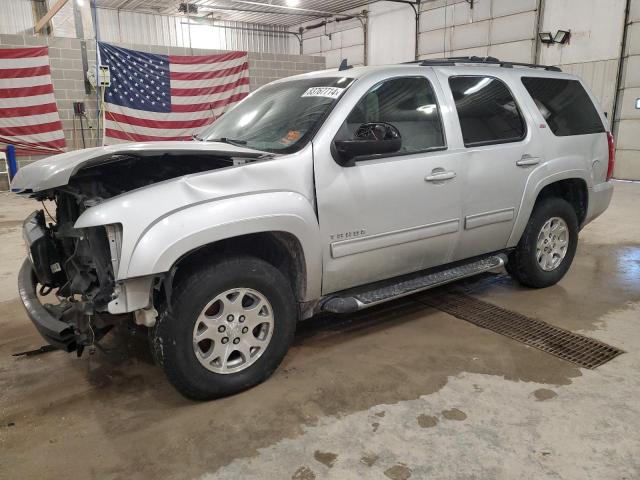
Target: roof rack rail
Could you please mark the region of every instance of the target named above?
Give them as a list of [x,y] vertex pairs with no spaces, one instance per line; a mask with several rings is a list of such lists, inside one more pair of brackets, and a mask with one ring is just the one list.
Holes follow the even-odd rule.
[[493,65],[505,68],[522,67],[543,69],[549,71],[561,72],[562,71],[559,67],[536,64],[517,62],[502,61],[494,57],[484,57],[471,56],[467,57],[453,57],[438,59],[431,59],[414,61],[405,63],[417,64],[421,66],[453,66],[459,64],[476,64]]

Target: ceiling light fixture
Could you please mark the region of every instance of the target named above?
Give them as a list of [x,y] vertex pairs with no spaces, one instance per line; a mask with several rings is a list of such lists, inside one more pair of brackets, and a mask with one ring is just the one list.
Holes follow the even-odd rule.
[[286,5],[292,7],[296,7],[300,4],[300,0],[286,0]]

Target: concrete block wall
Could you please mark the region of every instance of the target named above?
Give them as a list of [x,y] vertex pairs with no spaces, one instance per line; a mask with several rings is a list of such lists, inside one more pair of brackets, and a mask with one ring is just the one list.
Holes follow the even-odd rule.
[[[49,51],[52,79],[57,104],[67,142],[68,149],[74,149],[76,144],[82,149],[81,134],[77,130],[77,140],[73,135],[73,101],[84,101],[89,122],[85,122],[85,145],[89,147],[98,145],[97,99],[95,92],[86,95],[85,91],[81,52],[81,43],[80,39],[18,35],[0,35],[0,48],[13,48],[29,46],[49,46]],[[248,52],[249,61],[250,89],[254,90],[276,79],[325,68],[325,57],[306,55],[296,55]],[[119,44],[123,47],[160,54],[189,55],[201,55],[223,53],[222,51],[179,47]],[[95,41],[86,39],[87,56],[89,65],[95,65],[96,52]],[[25,164],[38,158],[36,157],[19,157],[20,163]],[[75,119],[76,128],[79,129],[79,120]]]
[[537,0],[475,0],[473,10],[465,0],[437,0],[422,3],[419,32],[419,57],[423,59],[456,56],[493,56],[501,59],[524,62],[530,62],[534,59],[536,36],[537,14]]
[[623,68],[620,94],[618,98],[617,118],[613,130],[617,140],[617,149],[615,174],[617,178],[640,180],[640,109],[636,109],[636,102],[640,97],[640,0],[632,0],[627,28],[627,42],[623,60]]

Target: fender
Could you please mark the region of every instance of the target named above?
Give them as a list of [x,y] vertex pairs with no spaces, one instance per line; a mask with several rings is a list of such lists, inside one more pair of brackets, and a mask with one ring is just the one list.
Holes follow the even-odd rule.
[[[140,225],[132,221],[123,225],[123,242],[117,279],[122,280],[167,272],[178,259],[193,250],[214,242],[247,234],[275,231],[286,232],[296,237],[302,246],[307,276],[306,281],[307,288],[304,297],[305,301],[319,298],[321,286],[322,256],[318,222],[311,204],[302,194],[289,191],[272,190],[214,198],[170,210],[154,219],[151,223]],[[115,212],[102,211],[99,206],[90,209],[78,219],[74,228],[83,228],[111,223],[108,218],[121,221],[122,217]]]
[[559,159],[558,164],[566,164],[568,160],[572,160],[572,162],[576,168],[552,173],[550,173],[550,166],[554,164],[551,162],[543,165],[532,172],[527,181],[516,220],[507,244],[507,248],[515,247],[518,243],[527,225],[537,198],[540,192],[547,186],[557,181],[571,179],[580,179],[584,180],[589,191],[591,191],[593,182],[588,170],[584,168],[580,159],[570,159],[566,158]]

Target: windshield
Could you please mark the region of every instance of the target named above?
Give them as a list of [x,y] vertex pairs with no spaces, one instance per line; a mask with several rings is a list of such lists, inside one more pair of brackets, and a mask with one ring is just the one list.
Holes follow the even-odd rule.
[[200,139],[206,141],[222,141],[255,149],[276,153],[290,153],[301,149],[317,131],[325,117],[349,85],[354,81],[350,78],[315,78],[289,81],[266,86],[252,94],[231,110],[218,119],[200,135]]

